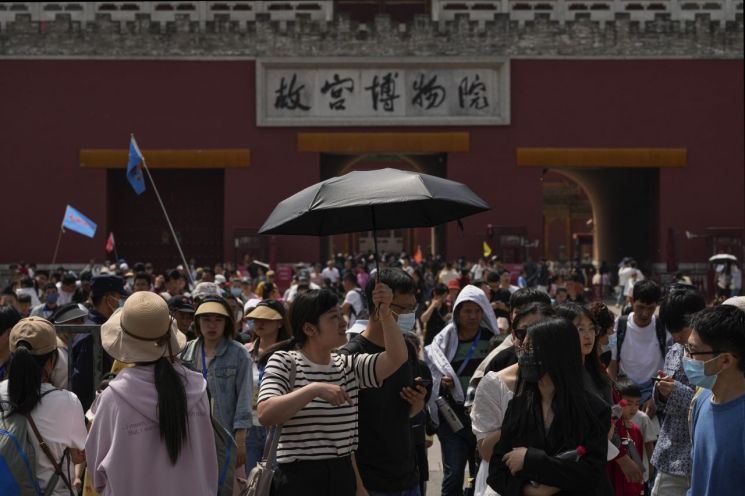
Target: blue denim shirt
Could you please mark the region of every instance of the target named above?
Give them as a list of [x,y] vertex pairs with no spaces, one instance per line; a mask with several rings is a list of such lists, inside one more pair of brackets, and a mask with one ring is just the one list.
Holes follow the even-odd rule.
[[[207,384],[211,399],[212,413],[223,426],[229,430],[249,429],[252,425],[251,402],[253,395],[253,381],[252,374],[253,362],[247,350],[239,342],[223,338],[218,345],[214,357],[207,367]],[[202,350],[202,337],[188,342],[180,357],[184,365],[198,372],[203,373],[201,356]]]
[[656,446],[650,461],[658,470],[664,473],[678,476],[691,477],[691,443],[688,419],[689,411],[695,390],[689,383],[682,366],[682,361],[684,350],[682,345],[676,343],[668,351],[665,358],[664,373],[674,379],[673,389],[667,401],[663,401],[655,388],[653,395],[662,423]]

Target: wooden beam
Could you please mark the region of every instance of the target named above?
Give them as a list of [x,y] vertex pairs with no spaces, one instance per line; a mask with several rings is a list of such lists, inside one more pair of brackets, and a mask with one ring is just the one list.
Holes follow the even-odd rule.
[[[250,149],[181,149],[177,150],[141,150],[147,162],[148,167],[154,169],[190,169],[235,168],[248,167],[250,163]],[[128,160],[128,149],[81,149],[79,153],[80,166],[87,168],[126,168]]]
[[384,132],[376,133],[316,133],[302,132],[297,134],[297,143],[298,151],[305,152],[345,153],[353,154],[360,153],[425,153],[466,152],[470,151],[470,134],[466,132],[416,132],[388,133]]
[[687,149],[683,148],[517,148],[517,165],[528,167],[574,167],[597,168],[654,168],[687,167]]

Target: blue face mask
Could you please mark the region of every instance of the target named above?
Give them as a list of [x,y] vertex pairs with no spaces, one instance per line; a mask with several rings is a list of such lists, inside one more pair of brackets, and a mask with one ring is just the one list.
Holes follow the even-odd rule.
[[58,299],[58,294],[56,293],[52,294],[48,294],[46,297],[46,303],[50,305],[55,305]]
[[246,331],[249,332],[253,332],[254,328],[254,321],[253,319],[249,319],[246,323]]
[[[705,375],[705,365],[708,361],[705,362],[692,359],[693,358],[683,357],[683,361],[682,363],[684,371],[690,383],[690,384],[707,389],[712,389],[716,381],[718,373],[713,375]],[[715,360],[720,357],[715,357],[710,360]]]
[[241,288],[231,287],[231,295],[236,298],[240,296],[242,292]]
[[397,321],[398,326],[401,332],[409,332],[413,330],[415,326],[416,322],[416,315],[413,311],[412,313],[399,314]]

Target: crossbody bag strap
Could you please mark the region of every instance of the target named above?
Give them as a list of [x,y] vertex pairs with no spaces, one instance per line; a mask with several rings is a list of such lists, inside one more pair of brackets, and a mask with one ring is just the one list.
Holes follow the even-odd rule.
[[[276,426],[270,427],[269,434],[265,443],[264,452],[262,457],[262,461],[271,461],[275,457],[282,429],[282,424]],[[288,354],[291,360],[289,378],[288,376],[289,389],[288,393],[293,391],[296,375],[296,361],[291,351]]]
[[[30,414],[24,414],[36,437],[42,450],[53,466],[56,474],[61,478],[72,494],[74,494],[71,484],[67,475],[63,471],[61,465],[55,459],[49,447],[42,437],[35,423]],[[65,448],[61,461],[64,460],[68,453],[68,448]]]

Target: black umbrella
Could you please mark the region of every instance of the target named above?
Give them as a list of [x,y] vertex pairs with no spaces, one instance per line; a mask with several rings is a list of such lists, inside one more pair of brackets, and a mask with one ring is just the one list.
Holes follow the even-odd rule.
[[279,203],[259,231],[260,234],[310,235],[322,236],[354,232],[373,231],[376,266],[378,260],[376,230],[433,226],[489,210],[490,206],[463,184],[433,176],[419,173],[388,168],[372,171],[356,171],[320,182],[301,191]]

